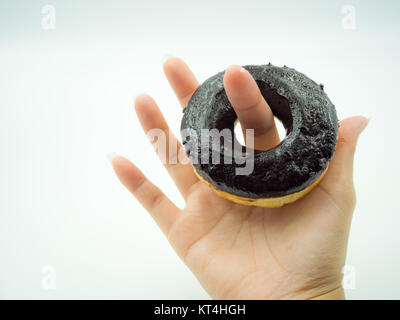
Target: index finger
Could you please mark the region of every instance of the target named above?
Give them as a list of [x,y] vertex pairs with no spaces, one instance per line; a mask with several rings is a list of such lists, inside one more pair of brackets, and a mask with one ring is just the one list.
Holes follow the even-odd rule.
[[163,66],[164,72],[179,101],[182,107],[185,107],[193,94],[195,92],[199,85],[194,75],[185,62],[179,58],[175,57],[168,57],[164,62]]

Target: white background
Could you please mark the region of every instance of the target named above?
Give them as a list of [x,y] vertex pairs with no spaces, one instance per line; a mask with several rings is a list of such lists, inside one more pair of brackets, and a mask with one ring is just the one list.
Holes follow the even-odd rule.
[[[117,181],[106,158],[107,152],[116,152],[130,158],[181,207],[183,201],[141,131],[132,106],[133,97],[142,91],[153,95],[177,135],[181,118],[181,109],[162,72],[162,56],[172,53],[186,60],[201,82],[232,64],[272,64],[293,67],[325,85],[325,90],[335,105],[340,119],[359,114],[371,117],[371,123],[360,139],[355,161],[355,180],[358,198],[350,239],[347,263],[355,268],[355,289],[346,291],[349,298],[400,298],[400,245],[398,191],[400,176],[397,164],[399,157],[399,57],[400,5],[394,1],[95,1],[22,1],[0,0],[0,298],[132,298],[187,299],[208,297],[195,278],[175,254],[152,219]],[[43,31],[41,9],[48,3],[56,8],[56,29]],[[347,30],[342,27],[342,6],[352,4],[356,11],[356,30]],[[52,291],[43,286],[43,269],[47,267],[56,272],[56,287]]]

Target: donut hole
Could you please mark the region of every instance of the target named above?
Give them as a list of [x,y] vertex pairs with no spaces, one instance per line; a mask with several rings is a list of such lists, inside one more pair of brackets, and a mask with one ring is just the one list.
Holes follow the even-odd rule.
[[279,119],[283,126],[285,130],[285,135],[292,131],[293,125],[293,119],[290,108],[288,100],[278,92],[282,91],[283,92],[286,90],[280,86],[278,89],[273,89],[267,84],[263,81],[256,81],[262,95],[270,107],[273,114],[274,114],[275,118]]
[[[290,109],[288,100],[283,96],[281,95],[279,91],[285,92],[283,88],[275,89],[271,88],[268,84],[263,81],[258,80],[256,81],[262,95],[269,105],[274,116],[274,120],[277,130],[279,137],[279,142],[275,143],[277,144],[264,149],[256,148],[256,152],[261,152],[269,150],[274,148],[280,145],[287,135],[292,131],[293,125],[293,118]],[[236,121],[234,127],[235,138],[240,144],[245,145],[245,141],[243,132],[241,127],[239,121]]]
[[[279,118],[275,117],[274,118],[275,124],[278,132],[279,138],[279,142],[276,144],[279,145],[279,143],[283,141],[287,134],[286,130],[282,122]],[[234,133],[237,140],[241,145],[245,146],[245,141],[244,137],[243,130],[239,121],[236,121],[235,124],[234,129]],[[267,151],[265,150],[259,150],[262,151]]]
[[245,144],[244,136],[243,133],[241,125],[239,121],[237,121],[235,122],[234,133],[236,138],[239,143],[244,146]]
[[279,141],[281,142],[286,137],[287,133],[285,128],[282,122],[278,119],[280,118],[274,117],[275,123],[279,136]]
[[[260,148],[260,143],[255,143],[254,153],[258,154],[275,148],[282,144],[287,135],[292,131],[293,125],[293,119],[288,100],[281,94],[277,92],[286,91],[282,88],[275,89],[263,81],[258,80],[256,81],[262,95],[269,105],[274,116],[276,126],[278,131],[279,141],[274,145],[268,144],[268,147]],[[207,124],[207,127],[216,129],[220,132],[225,129],[227,129],[233,132],[233,144],[241,144],[243,152],[246,149],[244,135],[236,114],[226,94],[225,90],[222,90],[215,94],[214,102],[209,113],[206,114],[206,120],[203,122]]]

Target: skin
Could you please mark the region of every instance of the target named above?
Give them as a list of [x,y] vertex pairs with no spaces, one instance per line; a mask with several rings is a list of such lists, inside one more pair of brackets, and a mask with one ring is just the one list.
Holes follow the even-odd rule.
[[[239,205],[216,195],[196,177],[190,164],[164,164],[186,202],[185,209],[179,209],[126,158],[117,156],[112,159],[112,165],[119,179],[153,217],[176,252],[194,274],[211,297],[217,299],[344,299],[344,294],[341,283],[352,216],[356,201],[353,183],[353,160],[358,137],[368,123],[368,119],[362,116],[356,116],[341,121],[336,153],[322,182],[305,197],[291,204],[275,209],[263,208]],[[271,111],[250,74],[239,66],[233,65],[226,70],[224,84],[228,97],[238,115],[243,131],[247,128],[255,129],[255,146],[258,150],[271,148],[279,144],[279,138]],[[185,63],[180,58],[172,57],[164,62],[164,73],[184,108],[198,86],[196,78]],[[168,126],[155,102],[149,95],[141,94],[135,100],[135,109],[144,131],[156,128],[164,130],[167,135],[169,144],[178,142],[169,130]],[[183,147],[179,143],[178,150]]]

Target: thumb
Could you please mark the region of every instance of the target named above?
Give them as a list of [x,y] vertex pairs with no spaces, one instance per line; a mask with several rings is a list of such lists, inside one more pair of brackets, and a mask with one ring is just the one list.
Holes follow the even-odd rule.
[[331,162],[325,178],[321,181],[321,185],[332,194],[337,195],[338,192],[342,194],[353,190],[353,161],[357,143],[359,136],[368,124],[369,119],[363,116],[354,116],[340,121],[339,125],[338,140],[334,157]]

